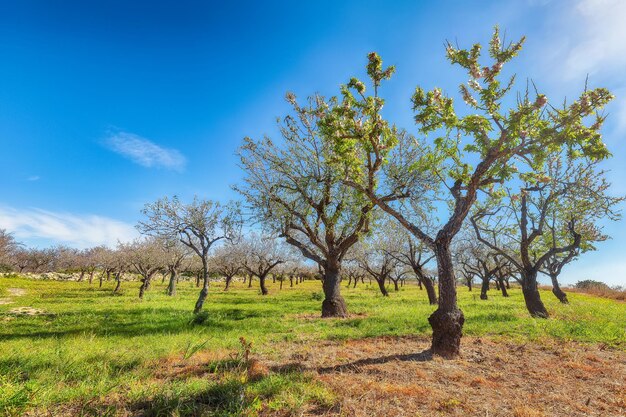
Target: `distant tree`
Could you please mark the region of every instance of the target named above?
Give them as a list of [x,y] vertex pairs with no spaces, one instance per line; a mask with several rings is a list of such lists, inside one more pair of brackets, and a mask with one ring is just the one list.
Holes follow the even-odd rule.
[[218,202],[207,200],[202,200],[196,197],[188,204],[181,203],[175,195],[171,200],[165,197],[153,203],[146,204],[142,212],[147,219],[138,223],[138,229],[144,234],[166,238],[177,238],[197,255],[202,265],[202,288],[194,308],[194,313],[200,312],[208,294],[209,280],[209,258],[210,250],[215,243],[224,239],[235,239],[239,234],[241,223],[239,208],[234,204],[223,206]]
[[161,239],[161,243],[164,254],[165,273],[169,274],[169,279],[166,294],[169,296],[176,296],[176,285],[179,277],[179,273],[191,254],[189,248],[178,240],[172,237]]
[[266,286],[266,279],[270,272],[279,265],[287,262],[291,257],[275,238],[267,236],[259,236],[255,234],[250,234],[245,240],[240,243],[241,247],[245,254],[243,266],[248,273],[258,278],[262,295],[268,295],[269,292]]
[[242,247],[238,244],[232,244],[226,243],[215,250],[211,258],[211,269],[218,273],[225,278],[225,284],[224,291],[228,291],[230,287],[232,280],[235,276],[243,271],[245,262],[245,256],[242,252]]
[[8,268],[12,263],[12,258],[15,253],[21,248],[21,244],[15,240],[14,236],[5,229],[0,229],[0,267]]
[[139,291],[139,298],[143,299],[145,291],[149,289],[152,279],[157,272],[165,267],[164,260],[164,253],[162,243],[156,238],[151,238],[136,240],[127,244],[121,244],[120,248],[127,253],[128,264],[141,276],[141,285]]

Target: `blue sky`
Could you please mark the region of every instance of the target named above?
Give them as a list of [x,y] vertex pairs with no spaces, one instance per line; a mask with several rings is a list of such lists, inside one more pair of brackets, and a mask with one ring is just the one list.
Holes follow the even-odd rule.
[[[626,2],[620,0],[414,1],[231,2],[179,1],[32,1],[0,2],[0,223],[27,244],[41,246],[63,243],[79,247],[131,239],[143,203],[174,193],[186,199],[195,195],[222,200],[238,197],[229,189],[241,176],[234,152],[244,136],[276,135],[275,118],[286,113],[285,91],[294,91],[300,98],[316,92],[332,94],[353,75],[362,75],[367,52],[378,51],[387,64],[397,65],[397,74],[385,89],[388,116],[402,127],[412,128],[409,97],[417,84],[430,88],[437,86],[454,93],[464,76],[445,61],[443,44],[446,39],[465,45],[488,39],[495,23],[513,40],[524,34],[529,39],[514,69],[523,79],[530,77],[555,101],[578,95],[588,73],[591,86],[608,86],[618,97],[608,110],[609,119],[603,134],[615,158],[605,163],[616,194],[626,194],[626,151],[622,139],[626,131]],[[626,286],[626,259],[621,255],[626,244],[626,227],[623,221],[606,228],[613,238],[563,272],[565,283],[588,277]]]

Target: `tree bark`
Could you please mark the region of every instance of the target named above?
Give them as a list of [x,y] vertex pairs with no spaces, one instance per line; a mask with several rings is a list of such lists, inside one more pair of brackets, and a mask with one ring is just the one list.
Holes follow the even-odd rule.
[[468,278],[467,280],[466,278],[466,283],[468,288],[468,292],[469,291],[471,292],[473,287],[472,284],[472,280],[473,282],[472,278]]
[[147,276],[149,277],[145,277],[141,280],[142,284],[140,287],[139,292],[139,299],[142,301],[146,290],[148,289],[150,284],[151,276]]
[[386,297],[390,296],[385,286],[385,279],[383,278],[379,278],[381,279],[376,278],[376,282],[377,282],[382,295]]
[[[84,278],[85,272],[86,271],[82,270],[79,277],[78,282],[82,282]],[[22,272],[23,268],[20,268],[20,272]]]
[[260,287],[262,295],[264,295],[264,296],[269,294],[269,292],[265,284],[266,279],[266,275],[261,275],[263,276],[259,276]]
[[392,280],[394,284],[394,291],[399,291],[399,289],[398,280]]
[[538,290],[536,278],[538,272],[534,271],[523,271],[522,290],[527,309],[533,318],[548,318],[549,315],[540,297],[540,294]]
[[483,276],[482,281],[480,299],[483,300],[487,300],[488,298],[487,291],[488,293],[489,287],[489,283],[490,279]]
[[450,242],[447,238],[442,241],[436,241],[434,249],[437,260],[439,283],[439,297],[438,308],[428,319],[433,331],[431,350],[433,354],[439,355],[445,358],[452,358],[458,356],[460,352],[460,343],[462,335],[462,329],[464,322],[464,315],[457,305],[457,300],[454,271],[450,249]]
[[252,287],[252,283],[253,277],[251,273],[248,277],[249,282],[248,283],[248,288],[251,288]]
[[112,292],[116,293],[119,291],[121,283],[121,273],[117,273],[115,276],[116,281],[116,285],[114,291]]
[[208,266],[205,260],[203,258],[203,269],[202,273],[203,277],[203,286],[201,290],[197,301],[194,308],[194,314],[198,314],[202,309],[204,303],[208,295],[209,280],[208,271]]
[[227,276],[226,278],[224,291],[228,291],[230,287],[231,283],[233,277],[229,277]]
[[504,278],[497,278],[497,279],[499,283],[500,290],[502,294],[503,297],[509,297],[508,290],[507,292],[507,287],[505,283]]
[[433,281],[429,278],[427,277],[423,280],[423,284],[426,289],[429,301],[429,304],[434,305],[438,304],[438,298],[436,293],[435,290]]
[[345,301],[341,295],[341,291],[340,266],[338,262],[334,261],[327,261],[324,271],[323,290],[325,295],[325,299],[322,303],[322,318],[335,317],[348,317],[347,307]]
[[171,270],[170,273],[170,277],[168,286],[167,291],[167,295],[170,296],[174,296],[176,295],[176,291],[177,273],[175,270]]
[[551,281],[553,286],[552,293],[559,299],[561,303],[566,304],[570,303],[569,302],[566,293],[561,290],[556,274],[550,274]]

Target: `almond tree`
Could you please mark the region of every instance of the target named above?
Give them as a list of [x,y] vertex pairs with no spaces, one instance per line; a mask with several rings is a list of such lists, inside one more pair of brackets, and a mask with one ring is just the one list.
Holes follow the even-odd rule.
[[[507,260],[518,274],[527,309],[533,317],[545,318],[549,315],[541,299],[537,284],[537,275],[555,255],[568,258],[582,247],[591,248],[593,243],[607,239],[596,222],[604,218],[615,219],[620,218],[614,207],[623,199],[609,196],[607,192],[609,187],[603,172],[596,169],[597,163],[568,154],[554,154],[548,158],[545,171],[524,176],[525,181],[516,191],[511,184],[504,194],[495,194],[471,216],[471,221],[479,241]],[[553,233],[544,233],[550,227]]]
[[22,245],[16,241],[13,235],[4,229],[0,229],[0,267],[9,267],[12,263],[11,259],[19,249]]
[[176,296],[176,285],[180,271],[183,267],[184,263],[188,260],[190,253],[190,249],[179,241],[172,238],[167,239],[161,239],[162,249],[163,248],[165,269],[166,273],[169,273],[169,279],[166,294],[169,296]]
[[[375,96],[365,96],[366,85],[354,77],[343,89],[341,99],[327,109],[322,129],[325,135],[343,155],[342,161],[352,167],[346,174],[347,182],[396,220],[418,239],[431,248],[436,255],[439,283],[439,308],[428,318],[433,330],[432,352],[448,358],[459,354],[464,316],[457,304],[456,283],[452,259],[451,244],[482,190],[488,191],[496,185],[516,176],[515,162],[540,170],[549,152],[563,148],[597,159],[608,157],[609,153],[602,141],[599,133],[604,117],[596,113],[613,98],[608,90],[600,88],[584,91],[578,100],[559,108],[549,106],[545,95],[528,89],[509,99],[515,77],[501,82],[503,67],[521,51],[524,40],[504,45],[496,28],[488,49],[488,63],[484,65],[480,43],[464,50],[448,42],[446,49],[448,61],[464,69],[470,81],[460,86],[460,94],[467,107],[460,110],[451,97],[438,88],[426,91],[419,86],[411,97],[420,139],[408,139],[383,118],[381,113],[384,101],[377,93],[382,81],[392,77],[394,67],[383,69],[381,58],[374,52],[368,56],[367,70]],[[420,222],[414,220],[416,205],[398,204],[410,198],[435,205],[441,220],[433,233],[429,233]],[[428,173],[436,182],[412,182],[411,174]],[[394,161],[394,150],[404,148],[399,161]],[[408,172],[397,167],[409,167]]]
[[163,260],[164,256],[162,242],[155,238],[146,238],[148,239],[139,240],[126,244],[121,244],[120,247],[128,256],[128,263],[141,277],[141,285],[139,291],[139,299],[143,299],[145,291],[149,289],[152,279],[157,272],[165,267]]
[[350,249],[368,229],[373,205],[369,200],[342,182],[342,172],[336,168],[337,158],[333,144],[323,141],[318,130],[318,125],[323,112],[318,111],[318,107],[323,105],[324,97],[316,96],[308,100],[307,105],[301,106],[293,94],[287,94],[287,99],[293,108],[293,113],[287,116],[279,126],[283,142],[279,145],[268,138],[258,141],[246,138],[239,152],[242,167],[245,173],[244,184],[237,188],[244,196],[253,213],[255,219],[263,223],[268,229],[284,238],[286,242],[298,249],[305,257],[315,262],[323,271],[323,289],[325,297],[322,303],[322,317],[345,317],[349,313],[340,288],[342,261]]
[[265,284],[267,277],[271,271],[279,265],[287,262],[290,258],[289,254],[283,249],[274,237],[260,236],[251,233],[241,244],[241,249],[245,254],[243,267],[250,275],[258,278],[262,295],[268,295],[269,292]]
[[200,312],[208,294],[209,280],[209,260],[210,250],[215,243],[224,239],[231,240],[238,236],[241,225],[240,215],[238,206],[234,204],[224,206],[217,202],[209,200],[202,200],[196,197],[188,204],[181,203],[177,196],[170,199],[166,197],[145,205],[142,211],[147,220],[139,222],[138,229],[144,234],[172,239],[178,239],[198,256],[202,264],[202,288],[194,308],[195,315]]
[[228,291],[230,287],[232,280],[235,276],[243,271],[245,260],[244,255],[239,244],[227,244],[217,248],[214,252],[210,262],[212,270],[218,273],[225,278],[225,286],[224,291]]

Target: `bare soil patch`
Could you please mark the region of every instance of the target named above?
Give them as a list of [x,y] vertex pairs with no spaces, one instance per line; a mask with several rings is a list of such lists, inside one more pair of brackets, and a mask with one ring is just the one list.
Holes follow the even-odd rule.
[[10,299],[6,298],[0,298],[0,305],[4,305],[13,303],[14,302]]
[[606,349],[602,346],[562,342],[517,344],[485,338],[463,338],[463,356],[455,361],[430,356],[428,339],[413,337],[382,337],[341,342],[327,342],[283,350],[297,353],[273,360],[270,369],[278,372],[286,367],[300,367],[304,371],[313,371],[336,394],[338,403],[335,409],[326,411],[323,415],[362,416],[504,416],[527,417],[556,416],[626,416],[626,352]]
[[17,315],[35,316],[40,315],[48,315],[52,314],[42,309],[39,309],[31,307],[18,307],[12,309],[7,312],[8,314]]
[[17,288],[7,288],[7,292],[12,296],[21,296],[26,295],[26,291],[25,289]]

